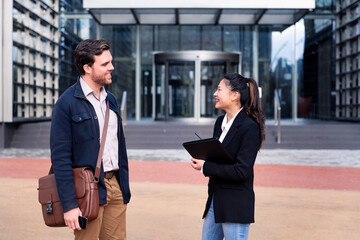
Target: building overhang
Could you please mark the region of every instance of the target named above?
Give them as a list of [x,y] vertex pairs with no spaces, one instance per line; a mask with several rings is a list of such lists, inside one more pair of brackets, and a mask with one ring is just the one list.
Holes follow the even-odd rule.
[[288,1],[280,0],[223,0],[219,1],[203,0],[183,0],[179,1],[159,0],[137,0],[131,1],[119,0],[115,1],[111,0],[83,0],[83,7],[89,11],[100,24],[139,24],[144,25],[148,24],[185,25],[270,25],[274,27],[278,26],[281,28],[294,24],[310,11],[315,8],[315,0],[292,0]]

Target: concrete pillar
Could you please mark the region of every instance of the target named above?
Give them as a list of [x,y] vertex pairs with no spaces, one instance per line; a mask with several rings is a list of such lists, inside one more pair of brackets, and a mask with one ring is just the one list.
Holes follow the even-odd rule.
[[[4,121],[3,118],[4,118],[3,115],[3,74],[2,76],[3,70],[3,58],[4,54],[2,54],[3,52],[3,20],[4,12],[3,7],[4,1],[1,1],[0,4],[0,44],[0,84],[0,124]],[[1,131],[0,133],[2,133]],[[1,142],[0,143],[1,146]],[[1,138],[0,140],[1,141]]]
[[13,1],[1,1],[1,7],[0,11],[1,15],[1,25],[0,29],[1,37],[1,42],[0,46],[2,49],[2,53],[0,57],[0,104],[0,122],[12,122],[13,116],[13,80],[12,67],[13,55],[12,53],[13,45],[12,33],[13,29],[13,15],[12,17],[13,9]]

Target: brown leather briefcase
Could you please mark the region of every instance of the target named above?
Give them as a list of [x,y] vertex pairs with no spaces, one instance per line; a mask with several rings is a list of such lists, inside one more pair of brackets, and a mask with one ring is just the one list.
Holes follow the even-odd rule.
[[[94,175],[92,169],[88,167],[84,167],[80,168],[74,168],[73,171],[75,189],[76,193],[76,197],[78,204],[83,216],[87,217],[89,221],[94,219],[98,216],[99,206],[99,198],[98,191],[97,182],[94,178]],[[53,173],[50,174],[39,179],[39,196],[38,196],[40,204],[42,205],[42,210],[44,221],[47,226],[58,227],[65,226],[63,210],[57,190],[56,184],[55,177]]]
[[[98,182],[100,173],[101,163],[107,133],[109,118],[109,102],[107,101],[104,126],[97,161],[95,172],[95,175],[90,167],[73,168],[74,183],[75,187],[76,197],[78,204],[83,216],[87,217],[89,221],[94,219],[98,216],[99,206]],[[47,226],[58,227],[65,226],[64,215],[60,199],[58,193],[54,174],[51,167],[48,175],[40,178],[38,190],[39,190],[39,201],[42,206],[42,210],[44,221]]]

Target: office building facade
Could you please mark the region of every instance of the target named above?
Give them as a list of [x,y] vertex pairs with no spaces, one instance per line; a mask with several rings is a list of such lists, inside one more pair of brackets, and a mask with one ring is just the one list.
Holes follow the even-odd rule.
[[336,92],[336,118],[343,120],[360,120],[360,5],[359,1],[351,0],[343,1],[337,0],[336,11]]
[[[359,115],[345,114],[345,104],[339,99],[350,99],[343,92],[355,92],[355,87],[343,89],[342,76],[355,76],[344,72],[339,73],[337,66],[345,61],[343,56],[338,58],[339,46],[348,46],[349,41],[334,40],[335,20],[335,0],[274,1],[270,4],[264,0],[254,2],[244,1],[225,1],[219,3],[200,1],[195,2],[185,1],[164,3],[163,1],[137,1],[129,2],[104,0],[100,2],[92,0],[14,0],[2,1],[1,10],[2,51],[1,64],[2,79],[1,92],[1,127],[4,137],[9,128],[23,122],[50,120],[52,108],[59,95],[77,79],[77,73],[73,65],[73,50],[81,40],[89,38],[105,38],[112,44],[113,63],[115,68],[112,74],[113,84],[108,87],[121,102],[124,92],[127,92],[126,108],[127,118],[141,121],[146,119],[161,120],[187,120],[196,122],[213,118],[222,112],[215,111],[212,94],[224,73],[238,72],[247,77],[253,77],[261,87],[262,101],[268,120],[274,118],[274,99],[275,91],[279,93],[282,109],[282,118],[295,120],[299,118],[316,119],[359,119]],[[344,23],[336,27],[336,36],[348,25]],[[352,9],[356,1],[351,1],[346,9]],[[355,98],[351,97],[352,110],[354,105]],[[356,59],[356,54],[351,53],[349,57]],[[340,13],[345,14],[336,9],[338,19]]]
[[58,97],[59,71],[59,38],[60,34],[59,29],[59,4],[58,0],[45,0],[39,1],[16,0],[12,1],[2,1],[3,6],[2,31],[2,41],[3,45],[2,54],[2,89],[1,93],[2,97],[2,121],[9,122],[50,119],[53,106]]

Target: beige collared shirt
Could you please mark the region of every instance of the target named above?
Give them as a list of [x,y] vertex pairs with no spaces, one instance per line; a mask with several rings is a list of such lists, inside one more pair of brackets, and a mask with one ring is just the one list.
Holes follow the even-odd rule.
[[232,119],[228,122],[227,121],[227,115],[226,113],[223,119],[221,127],[222,131],[222,132],[219,139],[220,142],[224,142],[223,141],[226,136],[226,135],[231,127],[233,123],[235,118],[236,118],[239,113],[243,108],[241,108]]
[[[118,162],[118,139],[117,135],[118,131],[118,126],[116,113],[110,110],[109,122],[102,161],[103,161],[104,172],[106,172],[119,169]],[[100,142],[102,134],[105,120],[106,104],[106,100],[107,94],[105,89],[103,86],[100,90],[100,99],[97,98],[94,92],[84,80],[80,76],[80,81],[81,87],[88,101],[91,103],[95,110],[99,124],[100,138]]]

